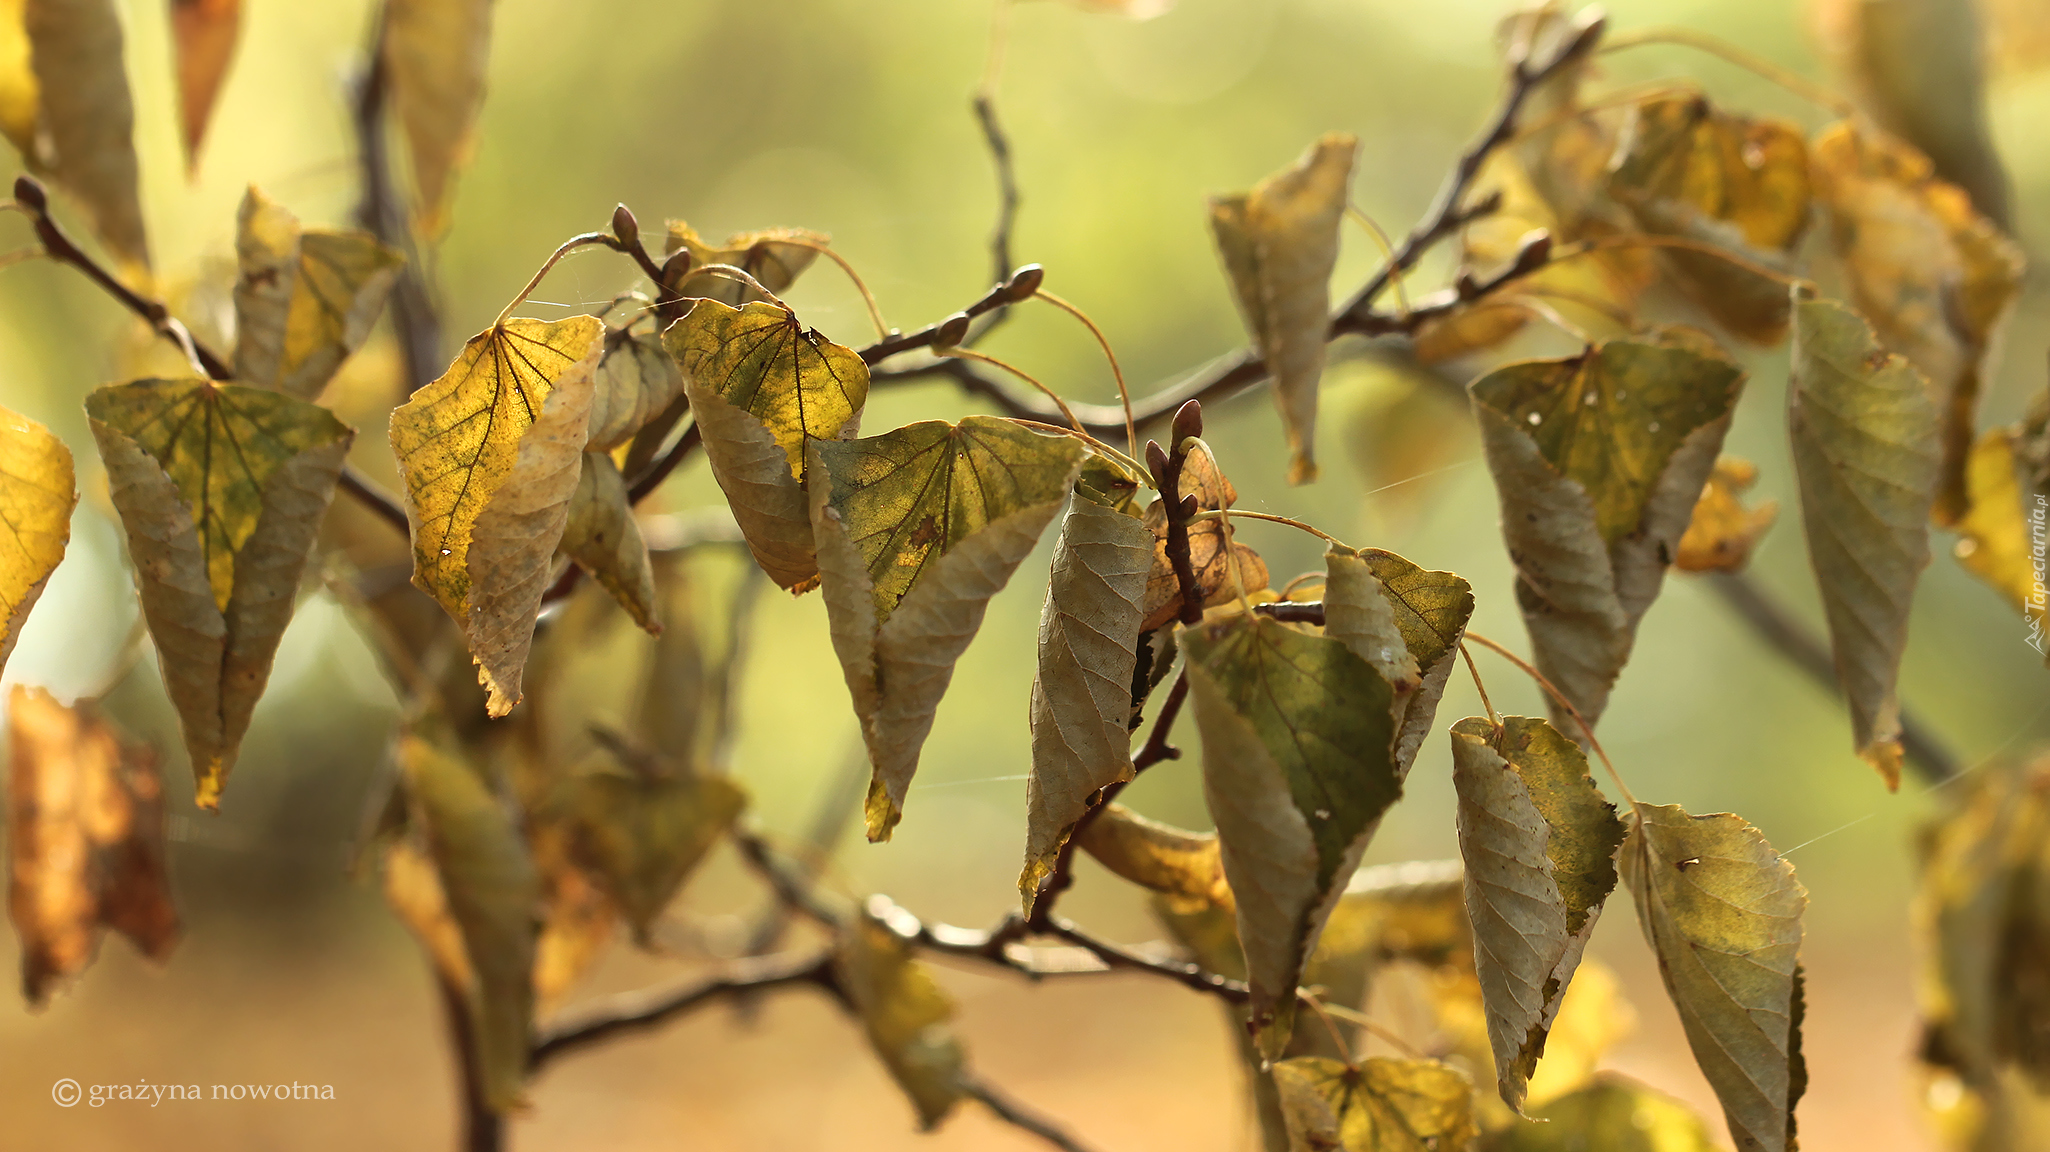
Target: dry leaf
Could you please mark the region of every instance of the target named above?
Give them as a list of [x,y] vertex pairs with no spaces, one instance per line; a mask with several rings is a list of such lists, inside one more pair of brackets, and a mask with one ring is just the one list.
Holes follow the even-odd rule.
[[712,468],[757,561],[780,587],[802,593],[818,583],[818,567],[805,492],[807,441],[850,435],[868,394],[869,374],[858,354],[802,327],[791,311],[757,301],[737,309],[707,298],[664,332],[663,343],[682,368],[686,392]]
[[38,96],[36,147],[23,149],[24,159],[76,196],[91,215],[99,238],[133,276],[146,276],[150,260],[139,196],[136,154],[132,138],[134,114],[123,56],[123,30],[113,0],[26,0],[23,16]]
[[88,701],[68,709],[42,690],[16,684],[9,698],[10,769],[8,798],[9,912],[20,938],[24,995],[32,1006],[41,1006],[60,982],[83,971],[94,960],[104,928],[119,930],[147,957],[166,960],[180,933],[166,870],[163,799],[154,750],[126,743]]
[[1230,913],[1235,906],[1230,887],[1223,874],[1217,834],[1195,834],[1149,819],[1113,802],[1089,821],[1079,834],[1079,845],[1114,874],[1150,890],[1185,901],[1195,901]]
[[1288,477],[1291,484],[1308,483],[1318,475],[1313,455],[1318,388],[1324,364],[1329,322],[1329,280],[1333,269],[1359,141],[1352,134],[1332,133],[1320,138],[1294,166],[1265,179],[1246,194],[1211,198],[1211,227],[1248,328],[1265,359],[1292,452]]
[[620,330],[606,332],[604,349],[596,371],[587,450],[607,452],[634,439],[637,433],[671,408],[682,397],[684,385],[676,360],[669,355],[657,337]]
[[649,554],[629,500],[626,484],[612,458],[601,451],[583,452],[580,475],[560,544],[560,549],[605,587],[643,630],[659,636],[663,628],[657,614],[655,583]]
[[[1234,541],[1235,529],[1220,519],[1198,519],[1187,526],[1191,560],[1205,608],[1234,600],[1241,590],[1252,594],[1268,587],[1270,577],[1264,561],[1248,546]],[[1178,619],[1182,597],[1179,581],[1167,554],[1168,500],[1159,497],[1147,508],[1142,521],[1154,536],[1154,559],[1144,587],[1142,631],[1151,631]],[[1198,448],[1189,453],[1177,485],[1182,498],[1196,497],[1198,512],[1228,508],[1237,501],[1237,491],[1206,450]]]
[[14,146],[26,166],[40,163],[37,140],[40,95],[31,59],[32,50],[25,24],[26,0],[0,0],[0,131]]
[[531,645],[536,611],[551,579],[551,561],[567,525],[569,508],[578,484],[596,363],[602,349],[602,323],[588,315],[557,321],[514,319],[472,337],[446,373],[391,413],[391,443],[405,486],[404,494],[413,537],[415,585],[435,598],[465,632],[493,716],[505,716],[520,699],[522,671]]
[[1788,413],[1805,530],[1831,636],[1837,674],[1850,706],[1855,749],[1878,770],[1890,789],[1898,789],[1901,763],[1900,728],[1896,688],[1915,585],[1929,558],[1928,520],[1939,474],[1939,415],[1921,374],[1900,356],[1885,353],[1859,315],[1835,300],[1804,298],[1797,288]]
[[1679,542],[1674,564],[1683,571],[1742,571],[1757,543],[1777,519],[1778,501],[1769,500],[1752,509],[1744,506],[1741,495],[1755,484],[1758,474],[1756,466],[1740,457],[1720,455],[1696,504],[1686,531]]
[[1435,1060],[1371,1058],[1352,1066],[1329,1058],[1303,1057],[1276,1063],[1274,1074],[1293,1152],[1465,1152],[1477,1135],[1471,1082],[1463,1072]]
[[910,945],[872,917],[863,914],[843,929],[834,969],[840,987],[866,1030],[871,1046],[916,1108],[922,1130],[934,1129],[964,1094],[964,1052],[951,1027],[955,1004],[915,958]]
[[619,910],[590,872],[570,858],[567,833],[557,824],[538,822],[529,827],[529,851],[539,876],[542,895],[541,927],[535,943],[533,979],[536,1016],[544,1016],[556,1008],[604,953],[611,941]]
[[1583,1088],[1534,1110],[1531,1120],[1519,1120],[1506,1129],[1491,1133],[1479,1146],[1486,1152],[1722,1152],[1703,1121],[1682,1103],[1633,1080],[1608,1072]]
[[474,146],[475,124],[483,103],[488,65],[492,0],[389,0],[383,11],[382,63],[391,89],[391,103],[407,139],[418,197],[416,208],[421,232],[432,237],[444,229],[455,172],[467,164]]
[[241,0],[171,0],[170,22],[176,57],[177,86],[179,90],[181,131],[189,176],[197,171],[200,150],[210,117],[236,48],[241,19]]
[[[731,235],[721,248],[706,244],[686,222],[672,219],[667,226],[666,254],[689,249],[694,269],[709,264],[724,264],[744,270],[771,293],[782,293],[814,262],[820,249],[831,242],[827,235],[800,228],[781,228]],[[733,308],[768,299],[741,280],[714,272],[692,272],[677,286],[680,296],[712,299]]]
[[273,656],[294,610],[299,581],[355,434],[321,407],[268,390],[189,379],[140,381],[97,389],[85,401],[92,431],[107,469],[111,500],[123,519],[142,604],[169,695],[179,714],[196,781],[195,803],[214,809],[268,676]]
[[[1396,704],[1395,762],[1398,780],[1406,779],[1415,756],[1432,727],[1437,706],[1458,659],[1459,645],[1475,605],[1469,582],[1454,573],[1426,570],[1395,553],[1369,548],[1357,553],[1390,606],[1395,626],[1418,673],[1418,686]],[[1327,572],[1336,572],[1334,557],[1344,555],[1336,547],[1327,553]],[[1331,590],[1339,581],[1327,581],[1327,635]]]
[[7,530],[0,538],[0,669],[4,669],[28,615],[36,603],[48,579],[65,554],[70,536],[70,517],[77,500],[72,456],[67,446],[40,424],[0,407],[0,523]]
[[1801,1051],[1802,981],[1799,954],[1807,895],[1791,867],[1754,828],[1730,813],[1693,817],[1677,807],[1640,804],[1617,861],[1696,1060],[1721,1102],[1738,1152],[1790,1152],[1795,1146],[1795,1107],[1808,1082]]
[[295,216],[251,185],[238,214],[238,275],[235,287],[236,338],[235,371],[239,382],[276,389],[304,399],[316,398],[347,357],[366,340],[404,263],[401,254],[362,231],[303,230]]

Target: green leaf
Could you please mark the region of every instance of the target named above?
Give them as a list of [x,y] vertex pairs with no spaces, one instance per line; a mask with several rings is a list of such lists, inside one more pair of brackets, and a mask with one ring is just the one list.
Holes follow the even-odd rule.
[[[1474,382],[1472,393],[1487,459],[1498,489],[1504,538],[1518,574],[1516,592],[1532,641],[1536,665],[1594,723],[1633,647],[1636,626],[1656,596],[1727,431],[1744,373],[1702,334],[1677,328],[1643,340],[1611,340],[1570,358],[1511,364]],[[1554,723],[1568,724],[1564,710],[1554,706]]]
[[1289,1133],[1291,1152],[1463,1152],[1476,1137],[1472,1086],[1464,1072],[1435,1060],[1370,1058],[1351,1068],[1336,1059],[1303,1057],[1277,1062],[1273,1071]]
[[595,367],[602,350],[602,323],[589,315],[557,321],[513,319],[472,337],[446,373],[391,413],[390,433],[412,529],[415,585],[432,595],[464,630],[494,717],[506,715],[518,701],[537,612],[581,475]]
[[1901,762],[1896,688],[1915,585],[1929,558],[1928,522],[1939,474],[1939,417],[1921,374],[1901,357],[1885,353],[1862,318],[1841,303],[1796,295],[1788,416],[1810,558],[1820,586],[1838,674],[1850,706],[1855,748],[1879,771],[1889,788],[1898,788]]
[[1381,817],[1400,795],[1401,785],[1393,759],[1392,693],[1385,679],[1338,640],[1308,635],[1264,616],[1240,615],[1183,629],[1193,709],[1203,738],[1205,795],[1218,828],[1226,874],[1238,898],[1239,938],[1247,956],[1253,1020],[1263,1053],[1277,1055],[1291,1034],[1297,982],[1319,932]]
[[1509,1128],[1490,1133],[1477,1145],[1481,1152],[1721,1152],[1704,1122],[1681,1102],[1616,1074],[1604,1074],[1591,1084],[1538,1108],[1530,1120],[1516,1120]]
[[811,440],[809,446],[811,517],[832,637],[861,723],[874,774],[866,807],[868,836],[885,840],[898,820],[925,739],[958,658],[978,630],[989,598],[1003,587],[1055,515],[1077,476],[1085,451],[1081,441],[1000,418],[971,416],[958,424],[919,422],[876,437],[845,441]]
[[1612,859],[1624,836],[1624,828],[1589,776],[1585,753],[1543,719],[1509,716],[1499,726],[1481,717],[1464,718],[1452,727],[1453,778],[1458,797],[1458,830],[1466,878],[1466,901],[1475,937],[1475,962],[1485,1004],[1500,1096],[1512,1108],[1521,1111],[1527,1086],[1601,908],[1617,881]]
[[864,1025],[873,1049],[916,1108],[922,1129],[932,1130],[964,1094],[964,1052],[951,1027],[955,1009],[952,1001],[915,958],[910,945],[877,920],[864,914],[843,929],[834,969],[842,991]]
[[571,501],[560,549],[603,585],[644,630],[659,635],[663,629],[657,613],[655,583],[647,549],[629,499],[626,485],[611,457],[603,452],[584,452],[578,485]]
[[1787,1152],[1795,1147],[1795,1109],[1808,1077],[1801,1052],[1802,982],[1799,954],[1807,895],[1791,867],[1754,828],[1730,813],[1693,817],[1678,807],[1639,804],[1618,864],[1696,1060],[1720,1101],[1739,1152]]
[[13,650],[28,615],[36,603],[48,579],[65,554],[70,535],[70,517],[77,500],[73,459],[67,446],[40,424],[0,407],[0,525],[7,529],[0,537],[0,670]]
[[85,401],[91,428],[108,471],[109,495],[125,526],[144,612],[171,700],[178,710],[196,778],[196,803],[214,809],[268,675],[279,642],[294,610],[300,577],[320,527],[354,433],[321,407],[267,390],[189,379],[141,381],[97,389]]
[[20,6],[37,95],[34,129],[15,138],[28,166],[43,172],[79,199],[92,217],[97,235],[133,276],[146,277],[150,260],[139,193],[137,157],[133,141],[134,112],[124,60],[122,21],[113,0],[28,0]]
[[272,388],[305,399],[315,399],[343,362],[368,336],[403,265],[403,255],[366,233],[302,229],[297,218],[252,185],[245,194],[238,216],[237,252],[239,269],[235,288],[236,335],[235,372],[240,383]]
[[1028,916],[1040,884],[1094,795],[1105,786],[1131,777],[1129,719],[1146,580],[1153,563],[1153,536],[1137,517],[1080,495],[1072,501],[1054,552],[1051,579],[1041,617],[1037,670],[1030,699],[1032,766],[1028,782],[1025,864],[1018,883]]
[[713,471],[758,562],[779,586],[798,593],[817,585],[818,569],[804,489],[807,484],[806,443],[812,439],[834,439],[850,431],[865,402],[869,383],[868,369],[856,353],[803,328],[788,309],[759,301],[737,309],[706,298],[664,332],[663,344],[682,367],[687,395]]
[[[1475,607],[1469,583],[1454,573],[1425,570],[1397,554],[1378,549],[1350,550],[1334,546],[1326,552],[1325,635],[1340,639],[1382,673],[1396,693],[1393,711],[1396,727],[1395,761],[1398,779],[1405,779],[1416,754],[1432,726],[1438,702],[1456,664],[1459,642]],[[1368,652],[1398,645],[1407,653],[1402,657],[1368,656]]]
[[1295,165],[1260,182],[1248,193],[1210,200],[1211,226],[1247,326],[1265,359],[1291,447],[1290,484],[1302,484],[1317,478],[1313,453],[1318,387],[1325,360],[1329,321],[1329,288],[1358,145],[1357,136],[1333,132],[1320,138]]

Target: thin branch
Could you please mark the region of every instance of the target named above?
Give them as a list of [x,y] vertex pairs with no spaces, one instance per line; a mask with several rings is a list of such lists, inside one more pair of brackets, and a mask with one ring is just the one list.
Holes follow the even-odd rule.
[[1088,1152],[1088,1148],[1063,1129],[1058,1122],[1006,1095],[986,1081],[976,1076],[964,1074],[959,1085],[964,1094],[982,1103],[1005,1122],[1037,1136],[1065,1152]]
[[1013,266],[1011,260],[1011,240],[1020,200],[1009,142],[997,114],[993,92],[981,91],[973,99],[973,109],[992,159],[997,179],[999,204],[997,221],[990,242],[995,277],[1002,280]]
[[431,298],[406,209],[396,191],[383,119],[390,85],[383,50],[386,13],[381,6],[371,29],[368,68],[356,93],[353,120],[358,143],[362,190],[357,216],[360,225],[405,257],[389,300],[389,311],[402,354],[408,395],[435,379],[442,368],[440,321]]
[[647,1031],[695,1009],[724,998],[779,988],[808,985],[833,990],[833,953],[829,950],[798,955],[754,958],[736,962],[729,972],[710,978],[698,978],[666,988],[642,990],[618,995],[582,1012],[540,1036],[529,1054],[529,1068],[534,1070],[567,1053],[629,1033]]
[[[967,324],[974,319],[1030,298],[1039,288],[1045,276],[1041,265],[1029,264],[1006,273],[999,271],[1000,280],[975,302],[944,319],[909,333],[895,333],[857,351],[865,363],[873,366],[900,354],[939,345],[959,345],[968,339]],[[1053,407],[1034,408],[1009,413],[1023,416],[1028,412],[1054,413]],[[948,373],[937,366],[948,362],[938,361],[919,371]],[[992,398],[1009,395],[1008,389],[999,383]],[[903,373],[878,373],[883,378],[906,378]]]
[[485,1095],[481,1064],[468,1018],[470,1009],[466,994],[438,975],[434,979],[441,995],[444,1023],[456,1063],[462,1093],[463,1113],[460,1145],[468,1152],[496,1152],[503,1147],[503,1119],[490,1105]]

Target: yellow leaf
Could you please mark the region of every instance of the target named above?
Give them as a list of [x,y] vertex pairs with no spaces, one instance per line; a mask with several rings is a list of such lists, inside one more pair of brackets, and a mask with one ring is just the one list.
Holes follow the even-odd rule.
[[176,57],[182,139],[186,153],[188,173],[196,171],[201,146],[212,111],[235,50],[240,26],[241,0],[172,0],[170,18]]
[[36,140],[40,97],[31,59],[31,48],[25,23],[26,0],[0,0],[0,132],[13,144],[26,165],[42,163]]
[[583,452],[580,476],[559,547],[610,592],[644,630],[659,636],[663,628],[657,616],[655,582],[648,552],[628,497],[626,485],[611,457],[600,451]]
[[684,384],[677,365],[655,336],[608,330],[596,375],[587,446],[589,451],[609,451],[633,439],[636,433],[665,412],[682,396]]
[[805,494],[807,441],[839,437],[851,428],[867,397],[868,368],[855,353],[803,328],[789,310],[761,301],[736,309],[710,299],[700,301],[664,333],[663,344],[682,367],[686,391],[714,473],[758,562],[779,586],[800,593],[817,584],[818,570]]
[[1248,193],[1210,200],[1211,226],[1246,324],[1265,358],[1292,452],[1288,481],[1297,485],[1316,479],[1317,470],[1313,455],[1318,386],[1324,364],[1329,321],[1329,281],[1337,255],[1340,227],[1347,204],[1358,139],[1348,133],[1331,133],[1319,139],[1295,166],[1262,180]]
[[400,469],[413,536],[415,585],[432,595],[464,630],[494,717],[504,715],[518,702],[538,605],[550,581],[551,560],[567,526],[570,503],[578,485],[595,369],[603,344],[601,322],[588,315],[557,321],[514,319],[472,337],[446,374],[417,392],[391,415],[391,444]]
[[1150,890],[1186,902],[1192,901],[1230,913],[1236,906],[1223,872],[1217,834],[1195,834],[1149,819],[1113,802],[1088,822],[1079,835],[1079,845],[1114,874]]
[[[1262,559],[1248,546],[1235,541],[1235,527],[1214,518],[1190,522],[1188,532],[1191,560],[1205,608],[1233,600],[1241,589],[1250,594],[1269,587],[1270,575]],[[1178,619],[1183,593],[1167,552],[1169,502],[1161,497],[1147,507],[1142,521],[1154,535],[1154,557],[1144,589],[1142,631],[1150,631]],[[1212,511],[1234,505],[1238,492],[1205,449],[1198,448],[1190,453],[1180,475],[1179,492],[1183,498],[1196,497],[1198,511]]]
[[1531,1120],[1517,1120],[1510,1128],[1490,1134],[1479,1146],[1486,1152],[1721,1152],[1704,1122],[1682,1103],[1641,1084],[1614,1074],[1604,1074],[1591,1084],[1535,1110]]
[[1897,790],[1902,760],[1896,687],[1915,584],[1929,559],[1928,520],[1939,473],[1939,420],[1922,375],[1900,356],[1885,353],[1860,315],[1834,300],[1802,298],[1797,288],[1788,411],[1803,523],[1829,626],[1837,671],[1850,707],[1855,748]]
[[[694,268],[716,263],[741,268],[771,293],[782,293],[815,261],[819,248],[831,242],[827,235],[800,228],[779,228],[731,235],[721,248],[705,243],[685,221],[671,220],[667,227],[666,255],[688,248]],[[767,299],[739,279],[717,273],[692,272],[678,286],[679,295],[711,299],[735,308]]]
[[[1782,120],[1738,116],[1713,108],[1700,96],[1660,96],[1631,107],[1608,184],[1610,195],[1628,210],[1643,232],[1711,244],[1768,269],[1789,273],[1810,213],[1810,177],[1805,145],[1799,128]],[[1716,255],[1691,250],[1659,249],[1658,256],[1692,298],[1735,336],[1761,344],[1777,343],[1786,333],[1788,303],[1784,282],[1758,275]]]
[[1472,1086],[1464,1072],[1435,1060],[1370,1058],[1353,1067],[1329,1058],[1303,1057],[1276,1063],[1274,1073],[1289,1134],[1291,1152],[1464,1152],[1476,1137]]
[[1758,541],[1777,519],[1778,501],[1768,500],[1754,508],[1745,508],[1741,495],[1755,484],[1758,470],[1750,461],[1734,456],[1720,456],[1698,499],[1685,534],[1680,539],[1674,563],[1684,571],[1741,571]]
[[874,769],[865,812],[870,840],[886,839],[898,820],[924,742],[957,660],[977,632],[989,599],[1003,587],[1067,497],[1086,453],[1081,441],[1000,418],[971,416],[957,424],[919,422],[875,437],[845,441],[809,440],[810,511],[831,632]]
[[537,822],[529,828],[529,849],[539,875],[542,892],[541,928],[535,943],[533,983],[537,1017],[552,1012],[603,954],[611,940],[619,913],[611,898],[586,869],[570,858],[566,832],[558,824]]
[[2050,627],[2050,594],[2046,594],[2042,544],[2050,514],[2050,484],[2024,486],[2015,446],[2026,441],[2026,426],[1988,429],[1974,446],[1966,468],[1966,510],[1956,525],[1960,535],[1954,550],[1960,563],[2021,610],[2029,625],[2028,641],[2041,652],[2045,646],[2045,630]]
[[350,354],[366,340],[403,265],[403,256],[364,232],[302,230],[295,216],[251,185],[244,198],[238,217],[239,272],[235,288],[236,336],[235,371],[239,382],[276,389],[307,400],[316,397]]
[[1544,1054],[1529,1082],[1527,1103],[1539,1116],[1550,1102],[1587,1086],[1595,1079],[1604,1054],[1634,1031],[1637,1021],[1635,1010],[1623,994],[1617,975],[1595,959],[1584,957],[1571,985],[1567,988],[1547,1039]]
[[407,138],[418,197],[416,208],[423,234],[436,235],[445,227],[454,173],[467,164],[474,146],[475,122],[483,104],[489,52],[492,0],[390,0],[383,12],[382,63],[388,74],[392,105]]
[[103,242],[135,276],[146,274],[150,262],[138,189],[138,169],[132,136],[134,113],[124,64],[122,27],[113,0],[26,0],[24,19],[38,95],[38,148],[23,152],[30,165],[47,169],[54,180],[84,203]]
[[296,601],[300,576],[319,530],[354,433],[321,407],[268,390],[188,379],[148,380],[100,388],[86,398],[91,427],[107,469],[111,498],[124,523],[143,607],[169,693],[180,717],[196,780],[196,803],[215,808]]
[[1825,129],[1812,146],[1818,196],[1830,211],[1835,247],[1849,279],[1851,299],[1887,350],[1898,353],[1922,373],[1941,423],[1942,465],[1934,515],[1946,527],[1964,512],[1964,463],[1977,433],[1975,417],[1984,359],[1998,324],[2019,293],[2025,265],[2020,249],[1974,207],[1963,189],[1934,177],[1929,159],[1895,137],[1862,134],[1847,123]]
[[930,1130],[940,1122],[964,1094],[964,1053],[950,1026],[955,1011],[953,1002],[914,957],[910,945],[872,917],[863,914],[843,930],[834,966],[838,983],[866,1030],[871,1046],[916,1108],[922,1130]]
[[1755,829],[1730,813],[1692,817],[1678,807],[1640,804],[1617,861],[1698,1065],[1718,1096],[1739,1152],[1788,1152],[1795,1147],[1795,1107],[1808,1082],[1800,1038],[1803,1008],[1799,954],[1807,895],[1791,867]]
[[[1512,151],[1539,196],[1556,215],[1555,240],[1579,240],[1601,207],[1603,186],[1615,144],[1614,118],[1581,108],[1580,89],[1591,70],[1590,59],[1598,49],[1598,39],[1587,44],[1582,55],[1533,88],[1524,103],[1522,123],[1530,125],[1530,131],[1519,133]],[[1497,42],[1505,57],[1519,54],[1526,60],[1550,60],[1571,41],[1585,35],[1590,21],[1602,20],[1601,9],[1590,5],[1569,17],[1558,3],[1532,4],[1503,18],[1497,29]]]
[[42,425],[0,407],[0,525],[7,530],[0,538],[0,670],[4,667],[49,576],[63,558],[69,539],[71,514],[77,500],[72,456],[68,448]]
[[8,791],[9,913],[20,939],[24,992],[31,1005],[42,1005],[59,982],[83,971],[94,959],[103,929],[112,927],[153,960],[166,960],[180,933],[171,897],[165,857],[165,819],[156,755],[149,747],[127,744],[88,701],[67,709],[42,690],[16,684],[8,700],[10,766]]

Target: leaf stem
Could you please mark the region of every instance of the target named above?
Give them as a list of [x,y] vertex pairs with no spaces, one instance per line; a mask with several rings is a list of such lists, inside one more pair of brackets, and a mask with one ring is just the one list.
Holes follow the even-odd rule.
[[1286,525],[1317,537],[1336,547],[1351,549],[1344,542],[1333,536],[1304,522],[1285,516],[1240,509],[1201,510],[1190,519],[1226,519],[1231,516]]
[[1137,434],[1127,383],[1111,345],[1104,334],[1088,315],[1078,307],[1040,287],[1033,295],[1065,311],[1085,325],[1097,341],[1106,358],[1113,373],[1125,418],[1128,452],[1132,458],[1139,454]]
[[[1345,207],[1346,215],[1367,231],[1381,251],[1385,262],[1392,264],[1397,256],[1391,240],[1381,225],[1362,209],[1349,200]],[[1407,315],[1411,309],[1402,272],[1398,272],[1391,279],[1391,284],[1396,296],[1398,315]]]
[[494,322],[493,328],[502,328],[513,311],[537,288],[548,273],[564,256],[573,251],[587,246],[600,245],[617,249],[619,241],[609,233],[588,232],[576,236],[566,241],[554,251],[520,291],[501,311]]
[[1856,115],[1856,107],[1842,96],[1783,67],[1707,33],[1691,29],[1667,27],[1651,27],[1618,34],[1601,46],[1598,53],[1607,54],[1647,45],[1662,44],[1689,47],[1715,56],[1769,81],[1796,95],[1847,119]]
[[1460,646],[1460,652],[1468,668],[1474,684],[1490,720],[1498,731],[1501,727],[1501,719],[1493,705],[1469,650],[1462,639]]
[[794,316],[794,310],[778,296],[763,285],[750,273],[744,269],[734,265],[722,263],[709,263],[693,267],[692,272],[722,275],[745,284],[763,295],[766,300]]
[[[895,333],[885,322],[878,301],[862,278],[845,258],[829,246],[793,237],[782,237],[776,242],[808,249],[823,255],[835,262],[856,288],[861,296],[880,340],[887,340]],[[700,266],[699,271],[711,266]]]
[[1639,805],[1596,736],[1591,725],[1570,699],[1535,667],[1504,646],[1481,634],[1468,630],[1464,638],[1488,648],[1514,665],[1531,678],[1572,717],[1603,764],[1634,812]]
[[1021,369],[994,356],[974,350],[957,347],[935,347],[935,354],[942,357],[966,359],[986,363],[1003,370],[1025,381],[1054,402],[1075,433],[1093,440],[1065,400],[1050,388]]

